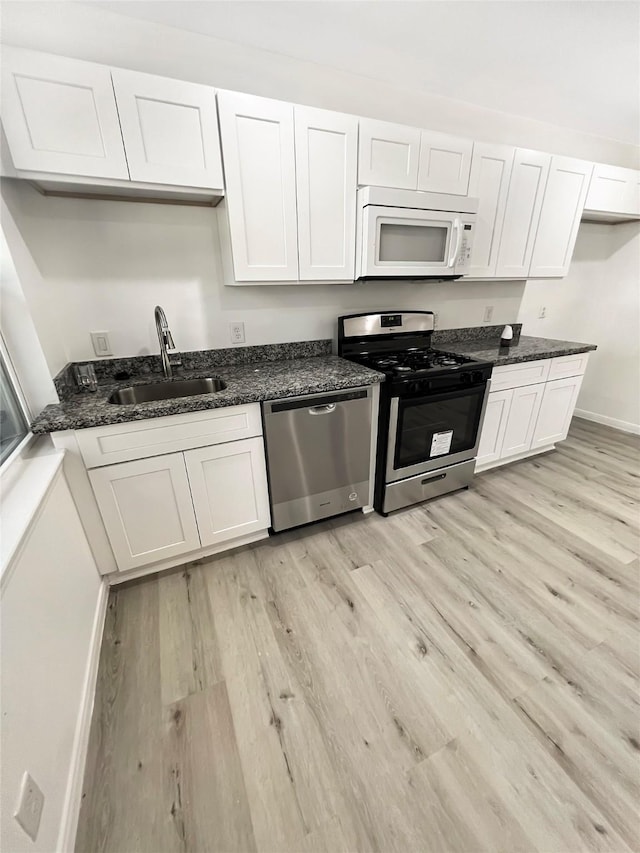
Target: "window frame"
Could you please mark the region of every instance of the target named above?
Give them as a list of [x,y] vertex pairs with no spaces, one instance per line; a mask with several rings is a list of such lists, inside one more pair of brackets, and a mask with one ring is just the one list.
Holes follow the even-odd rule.
[[33,417],[28,405],[10,355],[2,334],[0,331],[0,356],[5,369],[10,381],[13,392],[17,400],[20,410],[25,422],[26,430],[26,434],[6,458],[0,465],[0,476],[9,466],[36,438],[30,429],[30,424]]

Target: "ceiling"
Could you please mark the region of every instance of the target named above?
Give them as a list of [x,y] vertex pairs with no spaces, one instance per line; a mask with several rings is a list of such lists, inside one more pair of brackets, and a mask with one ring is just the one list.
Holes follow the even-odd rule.
[[378,80],[624,142],[640,145],[640,2],[618,2],[614,0],[534,0],[413,0],[359,0],[285,0],[207,0],[160,0],[100,0],[94,4],[114,12],[260,48]]

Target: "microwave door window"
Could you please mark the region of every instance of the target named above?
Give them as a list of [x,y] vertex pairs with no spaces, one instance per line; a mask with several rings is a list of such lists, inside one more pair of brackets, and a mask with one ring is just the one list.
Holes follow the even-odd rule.
[[458,396],[443,395],[437,398],[422,398],[418,400],[402,400],[399,407],[395,459],[394,468],[397,470],[435,458],[472,449],[475,445],[484,394],[484,387],[477,392]]
[[445,264],[449,228],[445,225],[394,223],[385,223],[380,223],[378,258],[379,262],[393,264]]

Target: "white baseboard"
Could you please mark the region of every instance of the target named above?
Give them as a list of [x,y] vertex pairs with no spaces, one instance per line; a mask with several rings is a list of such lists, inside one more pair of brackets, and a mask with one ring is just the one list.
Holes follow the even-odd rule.
[[60,853],[73,853],[75,844],[81,801],[82,791],[96,688],[99,661],[109,593],[109,583],[105,578],[101,584],[95,611],[80,707],[77,720],[70,767],[59,835],[56,850]]
[[574,417],[580,418],[605,425],[618,430],[638,435],[640,435],[640,424],[636,424],[618,419],[579,409],[574,410]]

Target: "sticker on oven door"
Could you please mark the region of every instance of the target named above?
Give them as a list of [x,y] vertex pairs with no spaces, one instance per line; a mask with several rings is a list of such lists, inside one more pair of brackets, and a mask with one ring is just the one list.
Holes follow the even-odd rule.
[[442,432],[434,433],[432,437],[430,456],[432,457],[446,454],[450,452],[453,434],[453,430]]

